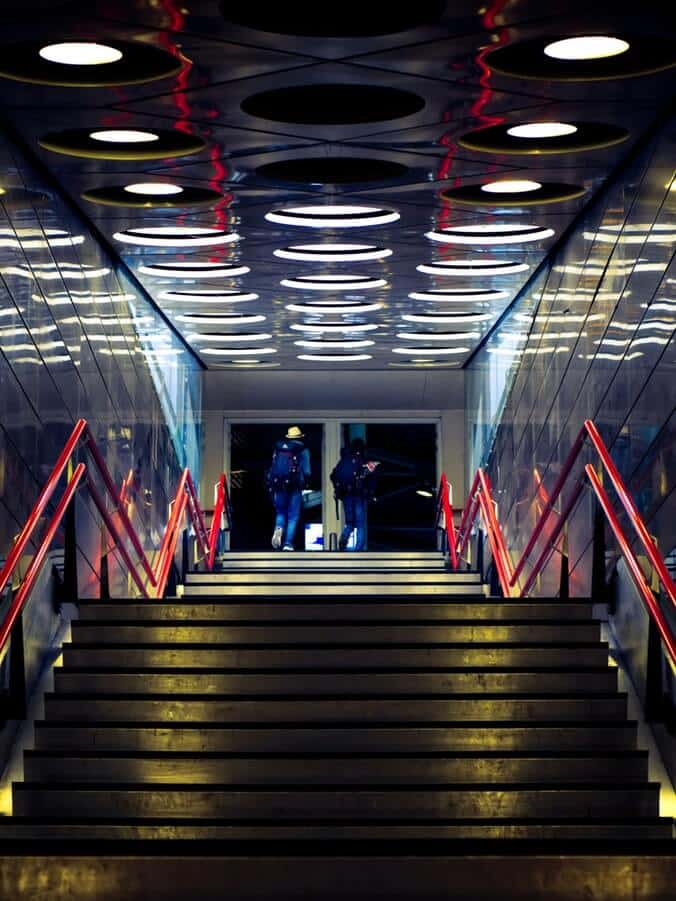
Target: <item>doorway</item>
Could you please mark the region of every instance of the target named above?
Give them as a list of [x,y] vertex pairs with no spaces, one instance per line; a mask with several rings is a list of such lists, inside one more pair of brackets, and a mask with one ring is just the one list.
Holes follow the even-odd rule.
[[[230,549],[244,551],[269,550],[274,521],[274,512],[267,488],[265,475],[270,465],[275,442],[284,437],[288,425],[279,423],[230,423],[230,473],[232,502],[236,525],[230,537]],[[304,435],[303,440],[310,453],[311,478],[303,493],[303,507],[295,541],[298,550],[322,550],[322,490],[323,424],[299,424]]]

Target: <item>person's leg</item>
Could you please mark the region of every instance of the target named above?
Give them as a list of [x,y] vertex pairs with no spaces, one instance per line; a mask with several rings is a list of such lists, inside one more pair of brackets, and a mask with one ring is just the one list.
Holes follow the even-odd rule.
[[356,531],[356,536],[355,551],[364,551],[366,548],[366,533],[365,529],[366,523],[367,500],[363,497],[356,497],[354,507],[354,520]]
[[288,497],[287,492],[276,490],[273,495],[273,502],[275,510],[275,525],[271,542],[274,549],[278,549],[282,546],[284,531],[286,527],[287,519]]
[[284,536],[283,545],[284,549],[293,549],[294,537],[300,516],[302,501],[302,496],[301,491],[297,490],[288,493],[287,517],[286,528]]
[[339,542],[339,550],[345,550],[349,541],[352,532],[354,527],[354,497],[351,495],[346,495],[343,499],[344,525]]

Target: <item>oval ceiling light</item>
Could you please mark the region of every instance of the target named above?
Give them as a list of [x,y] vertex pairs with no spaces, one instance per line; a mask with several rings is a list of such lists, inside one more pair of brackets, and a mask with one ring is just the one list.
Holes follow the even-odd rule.
[[450,227],[440,230],[434,230],[426,233],[427,238],[436,242],[474,245],[491,245],[524,243],[543,240],[554,235],[554,229],[516,224],[487,224],[485,225],[475,225]]
[[576,121],[570,123],[554,122],[532,122],[511,126],[507,124],[491,126],[464,134],[458,140],[458,144],[466,149],[490,153],[521,155],[535,155],[579,152],[604,148],[620,143],[628,138],[630,132],[621,126],[591,122]]
[[344,348],[353,349],[369,347],[376,343],[372,340],[363,340],[357,339],[353,340],[347,339],[338,340],[324,339],[307,339],[294,341],[295,346],[318,350],[325,349],[337,349]]
[[225,303],[238,303],[256,301],[260,295],[252,292],[229,291],[217,289],[215,290],[191,291],[165,291],[160,293],[158,299],[183,304],[212,305],[219,305]]
[[236,356],[242,356],[253,357],[261,355],[268,355],[277,353],[277,349],[268,347],[262,348],[258,347],[242,348],[221,347],[217,348],[199,348],[200,355],[221,356],[233,357]]
[[75,128],[51,132],[39,139],[39,144],[43,149],[66,155],[85,158],[131,161],[136,160],[154,160],[196,154],[206,148],[206,142],[198,136],[175,130],[159,129],[148,131],[131,128],[100,129],[84,128]]
[[561,202],[578,198],[584,194],[586,189],[581,186],[555,182],[542,183],[525,179],[504,179],[481,185],[467,185],[442,191],[440,195],[444,200],[476,206],[529,206]]
[[236,314],[212,315],[204,315],[193,313],[185,313],[175,316],[176,320],[180,322],[192,324],[229,325],[241,325],[258,323],[265,321],[266,316],[260,314],[240,315]]
[[167,77],[178,73],[186,62],[184,58],[140,41],[110,40],[105,44],[89,41],[77,40],[51,44],[36,40],[29,40],[14,44],[5,44],[0,51],[0,76],[14,80],[65,87],[106,87],[142,83]]
[[169,263],[143,263],[138,267],[138,271],[143,274],[162,277],[179,278],[188,280],[222,278],[233,278],[251,272],[248,266],[230,266],[226,264],[213,262],[174,261]]
[[294,289],[306,290],[337,291],[363,290],[386,287],[387,283],[384,279],[347,275],[340,275],[298,276],[294,278],[284,279],[280,282],[281,286]]
[[193,332],[185,336],[187,342],[200,341],[262,341],[271,339],[273,335],[264,333],[211,333]]
[[403,340],[439,340],[443,341],[479,339],[482,335],[478,332],[447,332],[443,333],[425,332],[399,332],[396,337]]
[[341,314],[370,312],[382,308],[383,304],[379,303],[364,303],[354,302],[350,303],[330,302],[318,303],[306,303],[290,304],[286,305],[286,309],[293,312],[317,314],[327,314],[336,313]]
[[295,245],[274,250],[274,256],[284,259],[303,261],[330,262],[353,262],[383,259],[392,255],[392,250],[371,245],[355,244],[327,243],[323,244],[315,244]]
[[462,289],[439,289],[439,290],[420,292],[412,292],[407,296],[412,300],[440,302],[471,303],[481,301],[497,301],[505,299],[509,296],[509,292],[497,289],[476,290]]
[[177,246],[184,247],[221,245],[235,242],[239,240],[239,235],[222,229],[201,227],[160,226],[125,230],[114,234],[114,238],[123,243],[145,246]]
[[580,36],[556,41],[545,46],[544,51],[545,55],[552,58],[562,60],[586,60],[603,59],[625,53],[629,48],[629,43],[623,39],[607,36]]
[[0,228],[0,248],[25,249],[40,249],[56,247],[76,246],[84,243],[84,235],[74,235],[62,229],[46,228]]
[[660,71],[673,65],[676,58],[674,44],[669,33],[662,35],[634,34],[630,36],[611,34],[568,35],[556,40],[543,36],[502,46],[486,54],[485,61],[489,68],[499,73],[527,79],[542,79],[556,81],[590,81],[620,78]]
[[428,264],[417,265],[416,270],[422,273],[439,276],[473,277],[491,275],[505,275],[514,274],[526,271],[530,268],[527,263],[510,261],[501,261],[492,259],[484,260],[474,260],[450,261],[438,261]]
[[333,204],[290,207],[273,210],[264,215],[266,220],[278,224],[319,228],[332,228],[363,227],[381,225],[391,223],[399,220],[400,214],[392,210],[368,206]]
[[89,202],[118,207],[134,207],[138,208],[169,207],[212,206],[225,199],[221,193],[213,189],[190,186],[185,187],[167,182],[148,182],[146,183],[137,183],[125,186],[107,186],[89,189],[83,192],[81,196]]
[[372,355],[368,354],[348,354],[350,353],[334,354],[310,353],[308,354],[301,354],[297,356],[297,359],[305,361],[314,362],[360,362],[372,359]]
[[440,313],[429,314],[425,313],[415,313],[411,314],[403,314],[401,318],[405,321],[419,323],[471,323],[491,321],[495,318],[494,314],[488,313],[466,314]]
[[378,324],[366,323],[349,323],[344,323],[311,324],[307,323],[292,324],[290,327],[292,330],[313,333],[345,333],[373,331],[379,328]]
[[417,356],[430,356],[435,357],[441,355],[456,355],[470,353],[470,347],[459,346],[461,347],[396,347],[392,348],[392,352],[397,354]]

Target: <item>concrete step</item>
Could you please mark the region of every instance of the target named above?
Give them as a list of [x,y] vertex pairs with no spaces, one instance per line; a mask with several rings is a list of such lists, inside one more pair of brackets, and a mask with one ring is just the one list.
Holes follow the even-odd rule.
[[172,644],[146,644],[140,645],[83,643],[78,635],[78,645],[67,642],[63,644],[63,661],[67,667],[110,667],[118,669],[181,667],[210,669],[215,668],[256,671],[291,670],[333,671],[366,670],[408,671],[418,669],[478,668],[561,669],[601,668],[608,665],[608,648],[604,642],[537,645],[522,644],[496,645],[476,643],[449,643],[442,647],[413,647],[409,646],[368,648],[349,647],[235,648],[226,645]]
[[337,621],[415,621],[473,620],[506,621],[521,620],[591,620],[592,606],[590,602],[524,601],[484,601],[478,598],[473,601],[431,602],[357,603],[347,600],[327,601],[320,604],[306,601],[267,603],[261,600],[234,604],[227,601],[188,599],[182,602],[125,600],[80,602],[79,607],[79,621],[126,621],[143,620],[178,622],[185,621],[252,622]]
[[515,818],[658,817],[659,783],[632,784],[628,783],[561,785],[541,782],[537,787],[510,783],[488,784],[459,784],[431,789],[419,785],[374,789],[343,789],[239,788],[211,785],[115,785],[80,783],[63,784],[23,782],[13,785],[14,813],[20,816],[56,817],[62,820],[90,817],[102,819],[154,818],[207,818],[241,820],[327,819],[348,821],[353,819],[386,820],[390,818],[419,819],[487,819]]
[[194,621],[181,623],[106,621],[86,622],[75,620],[72,624],[72,643],[157,644],[189,644],[334,646],[341,645],[367,646],[390,645],[442,645],[447,643],[474,642],[501,644],[516,642],[543,643],[592,642],[600,640],[600,624],[588,621],[508,622],[487,622],[447,621],[425,625],[404,623],[374,624],[361,622],[353,624],[264,623],[226,625],[205,621]]
[[576,695],[613,692],[617,687],[617,669],[607,667],[599,670],[520,672],[480,671],[381,673],[366,672],[308,673],[240,673],[196,670],[156,671],[151,669],[135,672],[106,669],[97,671],[89,669],[54,668],[56,693],[92,692],[103,695],[155,693],[159,694],[302,695],[362,696],[369,695],[411,696],[456,693],[542,693]]
[[469,721],[573,721],[620,720],[626,716],[626,696],[619,694],[583,697],[537,696],[506,697],[494,696],[449,696],[442,699],[416,698],[411,699],[371,698],[243,698],[235,696],[150,695],[146,696],[122,695],[113,697],[91,694],[60,694],[46,693],[45,698],[45,715],[48,719],[66,721],[167,722],[274,723],[356,723],[372,724],[392,722],[410,723]]
[[192,841],[255,842],[260,856],[266,842],[274,842],[277,852],[283,842],[332,842],[356,841],[367,843],[404,841],[409,842],[424,841],[430,854],[430,842],[480,840],[484,842],[510,840],[598,842],[607,840],[623,842],[670,841],[672,833],[672,818],[647,817],[638,819],[520,820],[501,819],[438,821],[430,823],[408,822],[380,822],[376,824],[297,822],[292,824],[258,823],[254,825],[208,820],[185,821],[166,819],[98,822],[94,820],[67,822],[46,821],[33,817],[0,818],[0,842],[23,841],[71,841],[79,843],[110,841]]
[[455,573],[440,571],[428,572],[415,569],[401,570],[377,570],[351,569],[293,570],[286,568],[278,571],[257,571],[210,573],[196,574],[186,580],[186,593],[195,586],[212,585],[219,591],[222,587],[238,584],[267,584],[273,589],[278,584],[296,584],[300,586],[323,584],[347,584],[358,586],[377,584],[384,586],[426,584],[445,585],[466,588],[470,593],[478,587],[482,587],[478,579],[467,579]]
[[24,756],[24,780],[37,783],[80,783],[207,784],[235,786],[352,786],[429,785],[509,783],[642,783],[648,780],[648,755],[644,751],[574,754],[560,752],[527,756],[512,754],[480,752],[476,754],[450,755],[446,752],[436,755],[396,755],[363,757],[330,755],[318,757],[296,756],[292,758],[275,754],[262,757],[229,756],[170,752],[145,754],[138,752],[78,752],[28,750]]
[[358,728],[334,726],[283,725],[268,727],[257,724],[227,726],[217,723],[191,725],[176,723],[119,724],[112,722],[62,722],[38,720],[35,724],[35,747],[42,750],[97,751],[104,752],[118,750],[140,752],[170,751],[188,753],[222,753],[251,754],[275,752],[288,754],[339,753],[393,753],[514,752],[621,751],[635,750],[637,741],[637,724],[630,721],[610,721],[500,724],[491,722],[445,723],[440,726],[424,724],[411,727],[406,725],[372,726],[360,724]]
[[389,582],[384,584],[379,578],[372,585],[358,581],[341,584],[334,581],[323,581],[321,574],[317,574],[313,581],[305,583],[289,581],[281,574],[279,580],[262,584],[250,583],[191,582],[182,587],[182,596],[187,598],[200,597],[214,598],[219,596],[257,598],[297,597],[322,599],[334,597],[359,598],[363,597],[388,599],[400,597],[438,596],[445,597],[456,596],[465,598],[486,596],[486,588],[479,583],[449,582],[438,580],[428,584],[419,582]]

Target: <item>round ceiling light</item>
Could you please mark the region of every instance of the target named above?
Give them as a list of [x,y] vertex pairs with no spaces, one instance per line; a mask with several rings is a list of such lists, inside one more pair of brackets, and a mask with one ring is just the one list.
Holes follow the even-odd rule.
[[515,224],[491,224],[489,225],[475,225],[451,227],[426,233],[426,237],[437,242],[473,245],[491,245],[524,243],[543,240],[554,235],[554,229]]
[[486,55],[485,61],[489,68],[499,73],[527,79],[541,79],[557,81],[574,81],[614,79],[660,71],[673,65],[676,58],[674,44],[669,35],[657,35],[635,34],[630,37],[619,35],[577,35],[555,40],[542,36],[497,48]]
[[250,116],[277,122],[308,126],[353,125],[376,123],[412,116],[421,111],[425,106],[424,98],[412,92],[385,85],[364,83],[335,83],[290,85],[260,92],[246,98],[241,104],[242,111]]
[[488,206],[519,206],[536,205],[566,201],[582,196],[586,189],[580,186],[561,183],[548,182],[543,184],[535,181],[523,179],[504,179],[481,185],[477,184],[447,189],[441,192],[442,199],[471,205]]
[[166,182],[149,182],[147,183],[136,183],[124,186],[108,186],[90,189],[82,193],[82,197],[89,202],[118,207],[150,208],[155,207],[181,207],[213,205],[224,199],[222,194],[216,190],[192,186],[185,187]]
[[379,328],[378,324],[364,323],[336,323],[318,324],[301,323],[290,325],[291,330],[313,333],[347,333],[372,331]]
[[603,59],[624,53],[628,50],[630,45],[627,41],[618,38],[606,36],[581,36],[556,41],[545,46],[544,51],[545,55],[552,58],[562,60],[588,60]]
[[342,314],[345,313],[359,313],[370,312],[382,308],[383,303],[337,302],[317,302],[315,303],[294,303],[286,305],[286,309],[293,312],[320,314],[320,315],[334,313]]
[[331,275],[301,276],[281,280],[280,285],[287,288],[305,290],[338,291],[364,290],[384,287],[388,284],[384,279],[364,277],[344,274],[346,275]]
[[250,267],[212,262],[173,261],[168,263],[142,263],[137,270],[142,274],[161,277],[180,278],[188,280],[223,278],[232,278],[249,273]]
[[479,332],[440,332],[436,333],[432,332],[400,332],[396,334],[398,338],[404,340],[440,340],[444,341],[477,339],[481,336]]
[[272,335],[267,333],[257,333],[253,332],[245,333],[208,333],[194,332],[186,335],[186,341],[190,342],[211,341],[230,341],[234,342],[247,341],[263,341],[272,339]]
[[227,325],[242,325],[253,324],[265,321],[266,317],[260,314],[243,315],[233,314],[209,315],[193,313],[186,313],[175,316],[176,320],[180,322],[192,324]]
[[511,126],[507,124],[492,126],[465,134],[458,139],[459,145],[466,149],[492,153],[520,155],[536,155],[579,152],[604,148],[620,143],[628,138],[629,134],[628,130],[619,126],[600,123],[574,121],[570,123],[552,122],[534,122]]
[[126,230],[114,233],[114,238],[120,242],[144,246],[178,246],[182,247],[223,245],[237,241],[240,237],[236,233],[216,228],[207,228],[168,226],[160,226]]
[[475,260],[445,261],[438,261],[428,264],[417,265],[416,270],[422,273],[439,276],[456,276],[469,277],[493,275],[506,275],[519,273],[529,270],[529,265],[522,262],[507,261],[503,262],[498,260],[490,259],[486,260],[474,259]]
[[200,305],[220,305],[224,303],[238,303],[256,301],[260,295],[251,292],[229,291],[216,289],[214,290],[206,290],[186,292],[182,291],[164,291],[159,294],[159,299],[161,300],[183,304]]
[[256,175],[265,179],[298,184],[324,185],[331,184],[349,184],[390,182],[394,179],[400,179],[409,174],[409,168],[402,164],[388,159],[346,156],[334,157],[320,156],[316,157],[286,159],[264,164],[256,168]]
[[509,296],[509,292],[498,289],[473,290],[469,289],[439,289],[439,290],[420,292],[413,292],[409,293],[408,297],[413,300],[437,302],[466,303],[471,303],[481,301],[497,301],[505,299]]
[[315,244],[295,245],[274,250],[274,256],[284,259],[303,261],[328,262],[353,262],[383,259],[392,255],[392,250],[385,248],[380,248],[372,245],[331,243]]
[[343,348],[354,349],[359,349],[372,346],[376,343],[372,340],[364,339],[356,339],[352,340],[348,339],[335,340],[327,339],[305,339],[293,341],[296,346],[317,350],[328,349],[330,350]]
[[392,210],[365,206],[334,204],[291,207],[270,211],[265,215],[265,219],[278,224],[324,228],[365,227],[387,224],[397,221],[400,217],[399,213]]
[[334,354],[311,353],[307,354],[300,354],[297,358],[304,361],[315,362],[360,362],[372,359],[372,355],[366,354],[352,354],[348,353]]
[[449,355],[464,354],[470,351],[469,347],[459,346],[461,347],[398,347],[392,348],[392,352],[398,354],[418,356],[418,355],[435,357],[441,355]]
[[106,87],[131,84],[138,84],[171,76],[180,71],[186,60],[144,42],[120,41],[116,40],[103,44],[79,40],[45,45],[43,41],[29,40],[18,43],[3,46],[0,55],[0,76],[18,81],[67,87]]
[[411,314],[403,314],[401,318],[405,321],[419,323],[469,323],[484,322],[495,319],[494,314],[488,313],[465,314],[443,313],[415,313]]
[[217,348],[200,348],[198,352],[202,355],[225,356],[231,357],[238,356],[242,356],[253,357],[261,355],[269,355],[277,352],[276,348],[268,348],[252,347],[244,348],[221,347]]
[[42,148],[53,152],[76,157],[127,161],[138,160],[152,160],[196,154],[205,149],[207,143],[200,137],[177,130],[160,129],[149,131],[126,128],[107,129],[75,128],[48,133],[38,140]]

